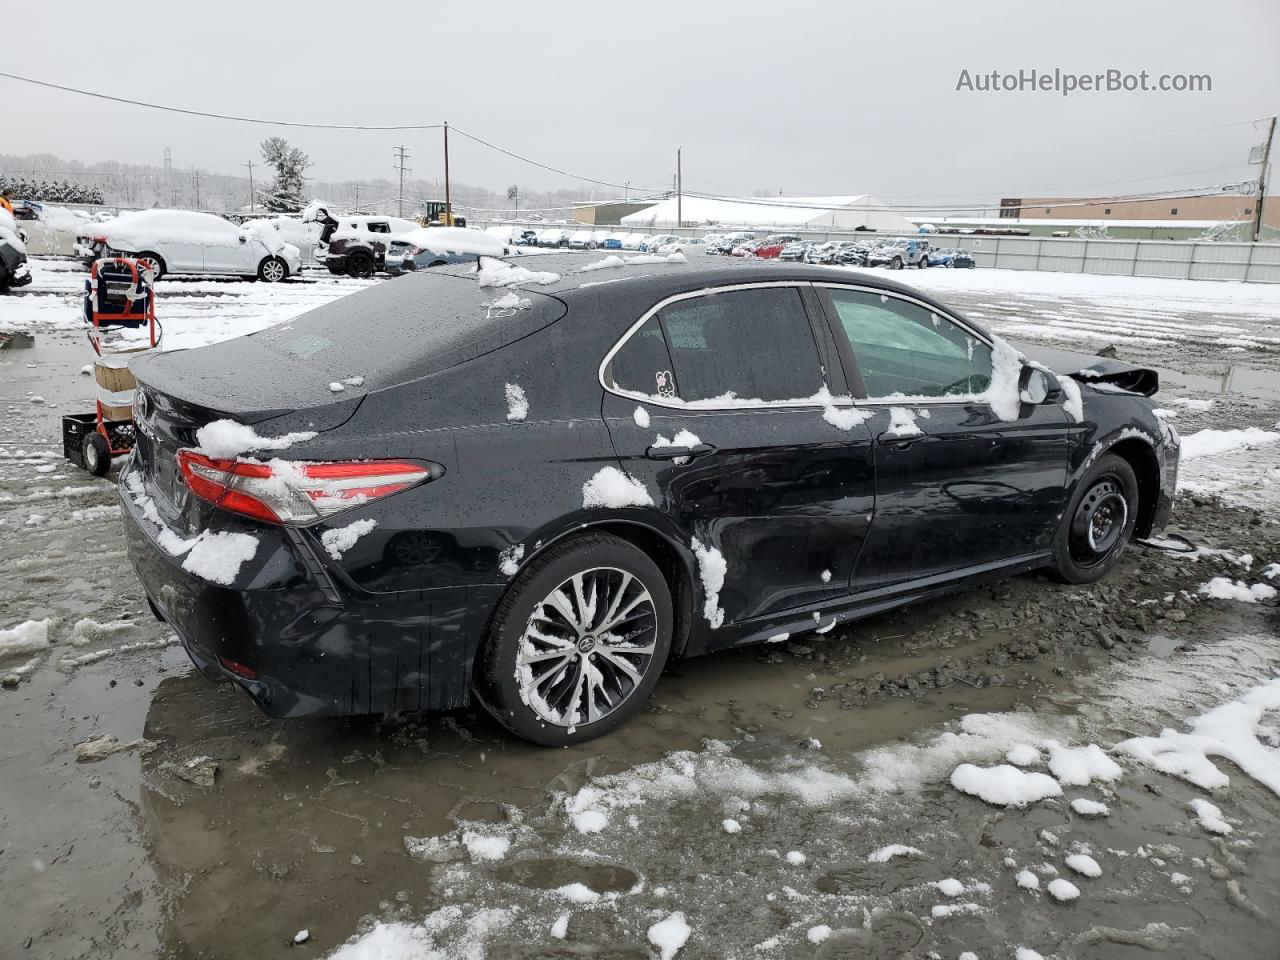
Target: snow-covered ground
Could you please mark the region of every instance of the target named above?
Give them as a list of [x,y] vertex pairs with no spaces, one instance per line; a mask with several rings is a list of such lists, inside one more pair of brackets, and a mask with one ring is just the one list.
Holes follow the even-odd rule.
[[[1280,934],[1280,799],[1275,586],[1280,584],[1280,401],[1194,376],[1165,375],[1157,403],[1189,442],[1171,531],[1190,536],[1195,553],[1132,549],[1102,585],[1070,589],[1031,575],[827,633],[683,663],[663,677],[646,711],[607,739],[557,752],[515,743],[475,710],[426,719],[272,722],[228,689],[195,676],[169,629],[153,620],[124,556],[113,483],[90,478],[61,459],[58,416],[91,395],[76,297],[84,275],[67,262],[36,260],[33,286],[0,300],[0,328],[34,331],[36,349],[0,351],[0,730],[0,947],[49,957],[248,956],[283,950],[305,929],[307,954],[342,960],[580,956],[703,958],[882,956],[1014,958],[1147,955],[1228,958],[1270,957]],[[896,274],[1008,332],[1085,349],[1115,342],[1126,360],[1276,367],[1277,290],[1236,285],[981,271],[928,270]],[[308,274],[297,284],[162,280],[158,296],[169,347],[192,346],[263,327],[372,283]]]

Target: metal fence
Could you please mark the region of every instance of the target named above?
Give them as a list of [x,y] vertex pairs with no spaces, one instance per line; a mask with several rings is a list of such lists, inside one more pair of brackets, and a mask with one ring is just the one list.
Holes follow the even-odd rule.
[[[970,251],[979,267],[1076,273],[1209,280],[1227,280],[1280,283],[1280,244],[1203,241],[1128,240],[940,234],[924,234],[924,238],[938,248],[960,247]],[[671,234],[690,236],[747,229],[738,227],[664,228],[633,229],[616,225],[590,226],[532,221],[513,225],[536,230],[561,227],[572,232],[579,229],[598,230],[614,233]],[[920,233],[905,234],[815,230],[779,227],[776,232],[795,234],[811,241],[887,239],[896,237],[923,238]],[[475,226],[512,226],[512,221],[476,222]],[[755,234],[763,236],[767,231],[756,229]]]

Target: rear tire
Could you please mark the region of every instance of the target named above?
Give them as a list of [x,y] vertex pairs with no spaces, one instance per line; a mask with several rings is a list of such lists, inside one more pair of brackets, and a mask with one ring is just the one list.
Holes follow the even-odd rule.
[[1132,536],[1140,503],[1138,481],[1130,464],[1119,456],[1108,454],[1099,458],[1080,480],[1053,541],[1052,573],[1061,581],[1072,584],[1091,583],[1101,579],[1116,564]]
[[95,476],[101,477],[106,475],[110,468],[111,460],[111,453],[107,442],[103,436],[95,430],[86,435],[82,443],[82,452],[85,468],[88,472]]
[[899,257],[894,257],[890,264],[891,269],[898,270],[902,270],[904,265],[903,260]]
[[552,546],[521,570],[497,606],[476,667],[476,695],[498,722],[519,737],[544,746],[561,746],[586,741],[610,732],[641,709],[657,681],[669,654],[674,618],[670,592],[659,568],[647,554],[628,542],[607,534],[587,533]]
[[365,279],[372,277],[375,271],[375,264],[373,258],[367,253],[358,252],[350,255],[347,262],[347,272],[352,278]]

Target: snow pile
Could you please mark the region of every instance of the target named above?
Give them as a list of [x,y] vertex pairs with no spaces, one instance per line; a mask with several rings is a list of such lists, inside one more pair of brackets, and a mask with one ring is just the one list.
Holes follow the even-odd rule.
[[1038,890],[1040,886],[1040,882],[1038,876],[1028,869],[1022,869],[1016,876],[1016,882],[1019,887],[1026,890]]
[[889,407],[890,423],[885,432],[887,435],[900,437],[917,436],[923,433],[916,423],[915,416],[910,409],[903,407]]
[[0,657],[37,651],[49,646],[49,630],[51,618],[40,620],[29,620],[8,629],[0,629]]
[[591,809],[586,809],[571,814],[571,818],[577,831],[584,834],[601,832],[607,825],[609,821],[608,815],[602,811]]
[[571,914],[565,913],[560,915],[552,925],[549,931],[550,936],[557,939],[565,939]]
[[[840,430],[849,431],[874,416],[874,411],[861,410],[852,405],[853,401],[851,396],[834,397],[825,384],[813,398],[823,405],[823,420]],[[837,400],[850,405],[835,406]]]
[[361,519],[343,527],[326,530],[321,535],[321,542],[328,554],[336,561],[341,561],[344,553],[352,548],[359,539],[373,530],[376,526],[376,520],[370,519]]
[[1085,877],[1094,878],[1101,876],[1103,870],[1094,858],[1085,854],[1070,854],[1065,859],[1066,866],[1075,872]]
[[1227,835],[1233,832],[1233,827],[1223,818],[1221,810],[1215,805],[1203,799],[1197,798],[1190,801],[1189,805],[1195,812],[1202,827],[1209,832],[1221,835]]
[[726,818],[721,823],[723,830],[727,833],[736,834],[741,832],[741,824],[736,819]]
[[661,960],[672,960],[676,954],[688,941],[691,931],[683,913],[676,912],[649,927],[647,935],[648,939],[659,951]]
[[1041,751],[1034,746],[1020,743],[1015,745],[1007,751],[1006,756],[1008,763],[1018,767],[1032,766],[1040,763],[1042,758]]
[[581,882],[575,882],[558,887],[554,892],[573,903],[582,904],[592,903],[601,898],[599,894]]
[[1123,775],[1122,768],[1109,757],[1095,743],[1075,748],[1064,748],[1056,741],[1050,740],[1045,743],[1050,752],[1049,769],[1060,784],[1071,786],[1086,786],[1094,780],[1113,782]]
[[[686,429],[680,429],[672,440],[661,434],[658,434],[653,445],[655,448],[678,447],[691,449],[700,445],[702,441],[697,435]],[[684,456],[673,457],[673,464],[682,465],[689,462],[690,457]]]
[[1047,798],[1061,796],[1062,788],[1055,779],[1040,773],[1029,773],[1007,764],[984,768],[966,763],[957,767],[951,775],[950,782],[957,790],[978,797],[991,805],[1023,807]]
[[1280,711],[1280,678],[1275,678],[1250,690],[1237,700],[1229,701],[1189,721],[1190,731],[1183,734],[1167,728],[1157,737],[1137,737],[1121,742],[1115,749],[1135,758],[1158,771],[1177,776],[1205,789],[1216,789],[1229,785],[1229,777],[1209,758],[1219,757],[1227,760],[1280,796],[1280,752],[1264,744],[1259,738],[1265,713]]
[[423,250],[427,250],[435,254],[455,254],[500,257],[510,253],[508,246],[499,238],[489,233],[477,229],[456,227],[432,227],[415,229],[396,236],[396,240],[407,242]]
[[938,891],[945,896],[952,898],[958,897],[964,893],[964,884],[956,878],[947,878],[934,884]]
[[1266,431],[1256,427],[1224,430],[1214,429],[1205,429],[1182,437],[1181,452],[1181,460],[1185,461],[1207,456],[1212,456],[1236,449],[1280,442],[1280,432]]
[[476,861],[496,861],[504,859],[512,843],[506,836],[481,833],[477,831],[468,830],[462,833],[461,841],[471,858]]
[[211,582],[226,585],[232,584],[240,569],[241,565],[254,557],[259,541],[249,534],[226,532],[211,533],[206,530],[193,544],[182,564],[183,569]]
[[513,291],[511,291],[485,305],[490,310],[516,310],[527,309],[532,306],[532,300],[528,298],[523,298]]
[[900,857],[924,858],[925,854],[916,847],[896,843],[884,846],[869,854],[866,859],[871,863],[885,863],[895,858]]
[[991,384],[982,396],[998,419],[1007,422],[1017,421],[1021,410],[1021,401],[1019,385],[1024,359],[1020,353],[999,337],[993,337]]
[[1083,406],[1082,395],[1079,383],[1072,377],[1055,374],[1064,395],[1063,404],[1064,411],[1073,421],[1078,423],[1083,421]]
[[482,287],[506,287],[526,283],[545,285],[556,283],[561,279],[560,275],[552,272],[535,271],[499,260],[483,258],[479,261],[479,268],[477,272],[477,284]]
[[523,388],[516,384],[505,383],[504,391],[508,410],[506,418],[509,422],[525,421],[529,408],[528,400]]
[[789,851],[785,857],[786,861],[793,866],[803,866],[807,861],[806,855],[799,851]]
[[633,415],[634,422],[641,428],[646,429],[650,427],[650,416],[647,410],[643,407],[637,406]]
[[262,437],[250,426],[226,419],[210,422],[196,431],[197,451],[212,458],[232,458],[249,451],[286,449],[295,443],[307,441],[318,435],[313,431],[296,432],[277,437]]
[[642,482],[629,476],[616,467],[605,466],[583,484],[583,507],[588,509],[601,507],[618,508],[630,506],[655,506],[652,498]]
[[809,942],[816,945],[822,943],[830,937],[832,929],[829,925],[824,924],[820,924],[810,928],[807,932],[807,938]]
[[125,620],[102,622],[89,618],[82,618],[73,625],[70,641],[75,646],[83,646],[93,642],[110,639],[137,626],[133,621]]
[[1086,798],[1076,798],[1071,801],[1071,809],[1078,815],[1090,817],[1104,817],[1109,816],[1109,807],[1104,803]]
[[525,548],[523,544],[515,544],[501,551],[499,557],[499,569],[501,573],[509,578],[514,577],[525,554]]
[[1056,878],[1047,884],[1046,888],[1052,897],[1060,902],[1068,902],[1077,899],[1080,894],[1079,888],[1069,881],[1062,878]]
[[668,263],[679,264],[688,263],[687,258],[683,252],[678,251],[665,255],[643,254],[625,257],[617,255],[609,255],[602,259],[585,265],[580,272],[586,272],[595,270],[616,268],[631,265],[658,264]]
[[704,592],[704,601],[703,614],[712,629],[717,629],[723,624],[725,613],[719,606],[719,592],[723,587],[727,570],[727,563],[721,551],[713,547],[704,546],[696,537],[691,540],[691,547],[698,561],[699,573]]
[[1209,399],[1198,399],[1175,397],[1170,397],[1169,402],[1197,411],[1207,411],[1212,407],[1213,401]]
[[1249,585],[1240,580],[1232,580],[1226,577],[1215,577],[1200,587],[1198,593],[1214,599],[1233,600],[1249,603],[1275,598],[1278,592],[1276,588],[1264,583]]

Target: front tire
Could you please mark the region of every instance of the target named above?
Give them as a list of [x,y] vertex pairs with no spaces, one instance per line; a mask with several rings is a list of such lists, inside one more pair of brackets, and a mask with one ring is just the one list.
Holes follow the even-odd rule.
[[904,268],[903,260],[899,257],[894,257],[890,264],[891,269],[896,270],[900,270]]
[[359,279],[367,279],[373,276],[375,269],[373,257],[366,253],[354,253],[347,260],[347,272],[351,277]]
[[288,268],[284,261],[277,257],[269,257],[263,259],[258,267],[257,276],[260,280],[270,283],[280,282],[288,278],[289,274]]
[[158,280],[167,273],[167,267],[163,259],[158,254],[149,251],[145,251],[138,254],[134,259],[141,264],[149,264],[154,272],[154,279]]
[[519,573],[497,607],[477,665],[477,695],[495,719],[517,736],[543,746],[559,746],[586,741],[610,732],[640,710],[657,681],[669,654],[674,620],[670,591],[655,561],[634,545],[611,535],[592,533],[570,538],[535,558]]
[[1137,480],[1131,465],[1119,456],[1108,454],[1098,459],[1079,482],[1054,539],[1052,572],[1058,579],[1071,584],[1091,583],[1101,579],[1116,564],[1132,536],[1140,501]]

